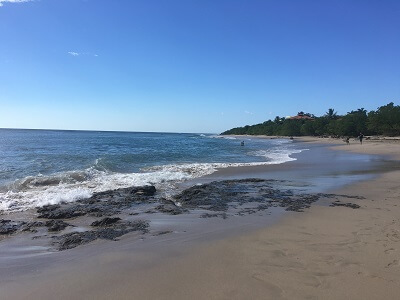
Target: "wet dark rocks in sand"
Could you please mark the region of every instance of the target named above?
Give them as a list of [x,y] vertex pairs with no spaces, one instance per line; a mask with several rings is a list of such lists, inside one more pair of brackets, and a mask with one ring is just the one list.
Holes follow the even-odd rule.
[[215,211],[227,211],[229,207],[229,203],[236,202],[240,204],[251,202],[263,202],[265,195],[264,189],[266,189],[268,195],[276,194],[276,197],[284,197],[284,192],[272,189],[272,184],[276,180],[250,179],[243,179],[239,180],[234,180],[216,181],[206,184],[193,186],[183,191],[174,197],[176,202],[180,203],[182,208],[191,209],[200,208]]
[[[171,200],[157,197],[155,186],[132,187],[97,193],[89,198],[79,200],[72,203],[63,203],[55,205],[48,205],[37,209],[38,217],[46,221],[35,220],[29,222],[0,219],[0,235],[5,236],[27,231],[32,232],[37,232],[39,228],[47,228],[47,232],[55,232],[54,236],[42,235],[36,238],[50,238],[54,247],[59,250],[71,249],[80,245],[89,243],[97,239],[115,240],[119,237],[133,231],[144,233],[149,231],[149,222],[142,220],[132,221],[131,217],[140,214],[146,209],[145,213],[161,213],[173,215],[188,213],[194,210],[202,210],[201,218],[210,218],[219,217],[225,219],[229,216],[235,215],[240,216],[249,215],[275,207],[279,207],[289,211],[300,212],[309,207],[316,201],[325,198],[332,202],[331,206],[342,206],[352,208],[359,208],[358,204],[338,202],[344,198],[357,199],[363,199],[362,197],[345,195],[304,193],[296,189],[290,189],[287,181],[256,179],[246,179],[217,181],[188,188],[176,195]],[[63,234],[59,232],[72,225],[65,222],[64,219],[80,218],[74,221],[79,224],[87,224],[86,216],[102,218],[91,223],[89,228],[85,231],[76,231]],[[146,204],[141,211],[137,206],[142,204]],[[152,235],[160,235],[165,233],[160,232]],[[121,219],[125,215],[129,220]]]
[[80,216],[87,214],[87,212],[83,206],[72,204],[68,207],[64,207],[64,205],[56,204],[58,205],[48,205],[41,207],[37,209],[38,215],[39,218],[54,219],[68,219]]
[[65,250],[74,248],[80,245],[89,243],[95,240],[96,236],[94,232],[92,231],[87,231],[83,232],[75,232],[69,233],[58,237],[53,237],[54,240],[53,245],[59,250]]
[[61,220],[50,220],[46,222],[45,225],[47,228],[49,232],[56,232],[64,230],[66,227],[71,226],[71,225]]
[[46,226],[45,225],[45,222],[38,221],[35,221],[31,222],[24,222],[23,226],[21,227],[21,231],[26,232],[37,232],[37,228]]
[[222,217],[224,219],[228,218],[227,217],[227,215],[224,211],[223,213],[204,213],[200,215],[200,218],[207,218]]
[[135,204],[155,202],[157,200],[153,197],[157,191],[154,186],[142,186],[136,187],[125,188],[97,193],[90,197],[91,198],[82,199],[72,203],[65,203],[54,205],[49,205],[41,207],[37,209],[38,217],[48,219],[69,219],[87,215],[96,217],[111,216],[120,213],[121,210],[128,208]]
[[94,221],[91,225],[91,226],[98,227],[104,226],[108,226],[117,222],[121,220],[122,219],[118,217],[110,218],[112,217],[107,217],[105,218],[100,220]]
[[292,190],[280,189],[272,186],[277,183],[282,183],[282,181],[258,179],[242,179],[240,180],[235,180],[217,181],[206,184],[194,186],[187,189],[175,196],[175,200],[180,203],[183,208],[192,209],[199,208],[214,211],[227,211],[231,207],[240,206],[249,203],[260,203],[265,205],[256,210],[261,210],[270,207],[283,207],[291,211],[302,211],[320,198],[316,195],[302,194],[295,194]]
[[361,207],[358,204],[350,203],[351,202],[343,203],[339,201],[335,201],[330,204],[331,207],[337,207],[339,206],[344,207],[348,207],[354,209],[358,209]]
[[36,228],[44,226],[44,222],[35,221],[33,222],[16,221],[12,220],[6,220],[2,219],[1,221],[0,219],[0,235],[8,235],[13,234],[17,232],[37,232]]
[[14,233],[19,230],[20,230],[24,223],[24,222],[13,221],[11,220],[6,220],[2,219],[1,221],[0,219],[0,235],[6,235]]
[[319,193],[318,196],[322,198],[341,198],[353,199],[362,200],[366,198],[362,196],[353,195],[335,194],[333,194]]
[[178,215],[183,213],[188,212],[188,210],[178,206],[171,200],[168,200],[163,198],[163,199],[160,200],[161,204],[155,207],[155,211],[156,210],[160,212],[172,215]]
[[81,232],[75,232],[69,233],[59,236],[53,236],[53,245],[59,250],[65,250],[74,248],[80,245],[86,244],[98,239],[116,240],[116,238],[120,237],[130,232],[137,231],[144,233],[147,233],[149,225],[147,221],[139,220],[132,222],[127,221],[123,221],[118,218],[104,218],[104,219],[93,222],[92,226],[97,228],[93,230]]
[[55,232],[60,231],[71,225],[63,221],[59,220],[52,220],[45,222],[38,221],[28,222],[20,221],[4,220],[0,220],[0,234],[6,235],[11,234],[18,232],[37,232],[37,228],[43,227],[47,227],[49,232]]
[[[180,203],[181,207],[185,209],[202,209],[212,211],[226,212],[232,209],[237,209],[248,203],[257,203],[257,207],[247,208],[242,208],[235,214],[240,215],[254,214],[259,211],[265,210],[271,207],[281,207],[288,211],[301,212],[308,208],[314,203],[322,198],[339,198],[337,197],[347,198],[362,199],[362,197],[319,193],[317,194],[307,194],[288,189],[282,187],[286,181],[267,180],[266,179],[249,179],[217,181],[205,184],[193,186],[183,191],[174,197],[176,202]],[[218,216],[206,213],[200,216],[204,218]]]
[[168,231],[160,231],[153,234],[153,236],[159,236],[169,234],[174,232],[170,230],[166,230]]

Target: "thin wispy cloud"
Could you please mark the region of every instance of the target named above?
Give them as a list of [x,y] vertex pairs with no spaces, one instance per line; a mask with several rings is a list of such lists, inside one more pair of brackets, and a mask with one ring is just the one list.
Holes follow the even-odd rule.
[[92,56],[96,57],[100,56],[98,54],[94,54],[89,52],[81,52],[83,53],[72,51],[68,51],[70,52],[66,52],[70,55],[75,57],[80,56],[84,56],[84,55],[88,56]]
[[251,112],[246,110],[245,113],[246,114],[253,115],[255,114]]
[[4,5],[4,3],[20,3],[31,2],[35,0],[0,0],[0,7]]

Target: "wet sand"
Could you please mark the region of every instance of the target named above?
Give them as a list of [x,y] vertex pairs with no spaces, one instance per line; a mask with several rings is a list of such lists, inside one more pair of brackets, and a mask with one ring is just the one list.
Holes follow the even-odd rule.
[[[127,235],[117,242],[99,241],[52,256],[41,256],[27,260],[10,261],[0,266],[1,280],[0,286],[1,298],[8,299],[183,299],[191,298],[200,299],[397,299],[400,291],[400,231],[399,227],[400,217],[400,171],[387,171],[398,167],[391,159],[399,159],[399,143],[366,142],[362,145],[338,146],[346,150],[371,154],[389,155],[388,160],[392,167],[380,167],[371,172],[363,172],[362,168],[355,174],[369,180],[357,182],[339,190],[337,184],[328,184],[323,188],[329,188],[340,194],[365,196],[365,199],[350,201],[360,205],[360,209],[316,205],[302,213],[288,213],[275,224],[259,224],[255,226],[250,220],[238,218],[229,230],[222,230],[226,220],[212,219],[207,229],[186,236],[184,232],[147,239],[142,242],[131,244],[134,237]],[[298,179],[315,170],[309,168],[305,174],[300,171],[303,163],[300,159],[297,166],[284,165],[270,171],[285,177],[297,170]],[[209,179],[239,176],[237,172],[226,170]],[[258,177],[265,173],[261,170],[243,169],[240,174],[244,177],[255,173]],[[334,181],[337,171],[320,175],[328,182]],[[318,139],[307,139],[305,145],[326,142]],[[333,146],[337,141],[328,141]],[[342,178],[349,178],[351,169],[347,175]],[[188,218],[186,226],[192,221]]]

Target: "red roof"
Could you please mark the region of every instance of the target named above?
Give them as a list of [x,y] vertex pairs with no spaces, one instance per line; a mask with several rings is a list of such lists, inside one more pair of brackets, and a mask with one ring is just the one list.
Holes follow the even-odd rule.
[[315,119],[309,116],[304,115],[300,116],[298,115],[296,116],[290,117],[287,119],[298,120],[313,120]]

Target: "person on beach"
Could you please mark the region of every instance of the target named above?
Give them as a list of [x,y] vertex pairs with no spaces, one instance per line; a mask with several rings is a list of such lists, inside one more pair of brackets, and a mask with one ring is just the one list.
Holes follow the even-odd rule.
[[364,137],[364,136],[360,131],[360,134],[358,138],[359,138],[360,142],[361,145]]
[[345,140],[346,144],[349,145],[350,136],[349,138],[348,136]]

